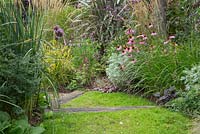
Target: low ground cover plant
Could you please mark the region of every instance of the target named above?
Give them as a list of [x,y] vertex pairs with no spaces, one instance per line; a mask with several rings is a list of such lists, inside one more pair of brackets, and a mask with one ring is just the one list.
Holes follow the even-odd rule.
[[197,117],[200,115],[200,98],[199,100],[200,94],[200,81],[199,77],[200,73],[200,66],[198,65],[194,65],[190,70],[188,69],[183,71],[183,75],[181,78],[182,82],[183,81],[185,86],[185,90],[179,93],[179,97],[176,99],[168,103],[167,106],[171,108],[172,110],[182,112],[190,116]]

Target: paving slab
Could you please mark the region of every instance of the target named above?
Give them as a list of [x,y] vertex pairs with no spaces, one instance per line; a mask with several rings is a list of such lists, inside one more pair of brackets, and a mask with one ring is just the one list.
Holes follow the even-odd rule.
[[57,112],[67,112],[71,113],[84,112],[109,112],[116,111],[129,110],[144,109],[154,108],[157,106],[132,106],[128,107],[103,107],[87,108],[67,108],[55,109],[52,111]]

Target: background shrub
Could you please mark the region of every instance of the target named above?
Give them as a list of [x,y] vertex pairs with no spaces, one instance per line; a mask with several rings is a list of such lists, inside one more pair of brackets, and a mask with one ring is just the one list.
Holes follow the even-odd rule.
[[97,47],[98,49],[98,43],[95,42],[88,39],[89,40],[83,40],[80,45],[81,46],[76,46],[72,47],[72,51],[73,59],[74,66],[76,70],[76,74],[74,79],[76,79],[77,83],[80,87],[91,85],[91,84],[95,78],[99,76],[103,71],[103,67],[102,66],[98,61],[98,52]]
[[199,30],[199,17],[200,19],[199,13],[198,6],[199,8],[198,2],[195,0],[173,0],[169,2],[168,2],[166,18],[167,16],[167,32],[170,34],[176,34],[177,40],[180,42],[182,42],[188,39],[188,34],[189,36],[192,32],[197,34],[198,36]]
[[[68,46],[63,45],[63,44],[58,42],[58,41],[53,40],[50,45],[46,45],[44,48],[44,62],[46,65],[46,74],[49,76],[47,76],[56,87],[60,88],[60,90],[66,87],[70,83],[72,78],[73,78],[74,72],[75,71],[74,66],[72,60],[72,55],[71,48]],[[52,85],[51,84],[50,85],[48,80],[44,75],[44,79],[43,84],[44,88],[51,88]]]

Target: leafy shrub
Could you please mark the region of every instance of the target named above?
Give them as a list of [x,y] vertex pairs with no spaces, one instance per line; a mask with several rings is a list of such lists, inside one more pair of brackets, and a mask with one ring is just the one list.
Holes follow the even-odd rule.
[[[41,76],[41,71],[43,67],[41,59],[42,58],[41,47],[41,40],[43,31],[42,28],[43,23],[42,20],[42,12],[38,11],[33,12],[33,10],[26,7],[27,11],[23,10],[22,5],[17,6],[11,1],[1,1],[0,4],[0,84],[1,88],[0,93],[4,95],[9,96],[9,101],[22,107],[25,108],[26,112],[30,113],[34,104],[33,96],[39,92]],[[6,103],[2,103],[1,106],[4,110],[10,113],[15,114],[17,111],[10,105]]]
[[173,0],[168,3],[167,12],[167,21],[168,33],[171,34],[176,34],[178,42],[182,42],[188,39],[188,35],[189,35],[193,32],[199,32],[199,23],[198,21],[200,17],[199,15],[199,11],[198,6],[199,8],[198,2],[195,0],[176,0],[178,1]]
[[182,112],[191,116],[196,116],[200,115],[200,80],[200,67],[199,65],[195,65],[197,66],[193,66],[189,71],[188,69],[183,71],[184,76],[181,77],[181,80],[184,81],[186,91],[180,93],[180,97],[176,99],[169,103],[167,104],[169,105],[171,109]]
[[184,75],[184,76],[181,77],[181,80],[185,82],[184,83],[186,90],[197,89],[199,89],[200,87],[200,66],[199,65],[193,66],[190,71],[189,69],[183,71]]
[[190,116],[196,117],[200,115],[200,88],[196,89],[193,88],[188,91],[182,92],[180,95],[180,97],[166,104],[166,106],[173,110],[173,111],[177,111],[182,112]]
[[113,53],[111,57],[109,58],[108,63],[109,64],[107,69],[106,67],[106,73],[110,81],[117,87],[122,87],[127,83],[124,83],[124,78],[122,78],[122,75],[126,65],[127,64],[129,59],[128,58],[127,56],[124,56],[120,54]]
[[81,87],[84,85],[90,85],[93,79],[99,75],[102,71],[103,70],[101,65],[99,63],[97,59],[98,59],[97,49],[98,45],[98,44],[90,40],[83,40],[80,46],[76,46],[72,47],[72,49],[73,61],[76,72],[74,79],[75,80],[77,81],[77,86]]
[[28,119],[23,117],[24,118],[21,118],[17,120],[11,120],[11,118],[9,114],[5,112],[0,111],[0,118],[1,116],[0,123],[0,132],[4,134],[4,133],[15,134],[42,134],[45,130],[44,128],[40,127],[34,127],[30,126],[29,122],[28,124]]

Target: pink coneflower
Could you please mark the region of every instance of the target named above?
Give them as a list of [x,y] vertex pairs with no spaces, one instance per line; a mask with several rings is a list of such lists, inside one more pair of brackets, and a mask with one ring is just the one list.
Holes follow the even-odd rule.
[[143,45],[147,42],[142,41],[138,43],[141,45]]
[[133,29],[129,28],[126,32],[127,35],[130,35],[135,33],[135,31]]
[[163,44],[165,45],[169,43],[171,41],[169,40],[165,41]]
[[126,55],[126,51],[124,49],[122,52],[122,55]]
[[122,46],[118,46],[117,49],[119,52],[122,48]]
[[126,49],[123,51],[129,52],[129,48],[127,46]]
[[131,47],[129,47],[129,51],[128,51],[130,54],[133,50],[133,48]]
[[134,40],[130,39],[129,39],[127,43],[129,45],[131,45],[135,44]]
[[132,36],[128,39],[130,40],[134,40],[135,38],[136,37]]
[[147,40],[148,38],[149,37],[145,36],[144,35],[143,40]]
[[138,38],[144,38],[146,36],[143,34],[141,34],[136,37]]
[[175,39],[175,37],[176,36],[173,35],[169,36],[169,39]]
[[151,23],[150,22],[148,28],[153,28],[153,24]]
[[128,54],[128,57],[131,58],[132,56],[132,54]]
[[137,62],[137,59],[135,59],[130,62],[134,64]]
[[158,34],[156,32],[152,32],[151,34],[152,36],[156,36]]

